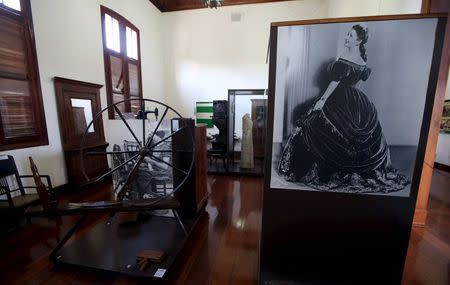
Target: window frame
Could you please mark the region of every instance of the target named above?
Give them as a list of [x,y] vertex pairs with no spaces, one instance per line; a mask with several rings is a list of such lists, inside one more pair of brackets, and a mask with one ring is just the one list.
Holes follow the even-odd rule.
[[5,138],[1,115],[0,118],[0,151],[19,149],[38,146],[48,145],[49,143],[46,125],[45,113],[44,110],[37,56],[31,9],[30,0],[20,0],[21,12],[0,3],[0,16],[8,18],[21,24],[24,30],[24,38],[23,36],[27,62],[27,70],[28,76],[24,77],[17,74],[13,74],[5,72],[0,72],[0,78],[18,80],[28,82],[32,106],[32,110],[35,119],[34,123],[37,133],[36,135],[13,138]]
[[[130,99],[130,81],[128,64],[130,63],[137,66],[138,76],[137,75],[139,94],[138,98],[143,99],[142,86],[142,73],[141,60],[140,37],[139,29],[128,20],[116,12],[102,5],[100,6],[101,14],[102,38],[103,42],[103,46],[106,90],[107,92],[107,104],[109,105],[114,104],[112,88],[110,56],[113,56],[122,59],[123,86],[124,88],[124,99]],[[117,52],[107,47],[105,20],[105,14],[107,14],[115,19],[119,22],[120,52]],[[127,56],[126,27],[129,27],[132,31],[136,32],[137,46],[137,52],[138,60]],[[108,116],[109,120],[120,119],[115,117],[115,112],[111,107],[108,111]],[[131,112],[131,104],[129,101],[125,103],[125,112]]]

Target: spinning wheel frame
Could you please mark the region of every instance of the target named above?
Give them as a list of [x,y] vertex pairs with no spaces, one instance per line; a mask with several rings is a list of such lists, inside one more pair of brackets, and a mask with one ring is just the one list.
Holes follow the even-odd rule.
[[[154,144],[154,138],[168,112],[171,111],[180,118],[183,118],[176,110],[164,103],[150,99],[127,99],[109,105],[97,113],[92,120],[87,126],[82,137],[80,145],[80,161],[82,173],[88,182],[98,182],[118,171],[129,163],[134,163],[127,175],[124,184],[118,183],[114,190],[117,194],[117,200],[122,201],[129,189],[130,184],[136,176],[138,167],[143,161],[145,157],[149,157],[172,168],[172,171],[177,171],[185,175],[178,185],[174,187],[172,193],[161,196],[155,193],[160,199],[164,199],[177,192],[186,181],[191,173],[193,167],[195,154],[195,142],[192,132],[188,132],[192,145],[191,151],[183,150],[158,150],[154,148],[183,131],[189,131],[187,126],[182,127],[166,136]],[[104,112],[110,109],[111,107],[116,111],[120,118],[139,146],[139,150],[135,151],[126,151],[84,152],[83,149],[90,128],[95,122],[101,118]],[[120,165],[114,167],[107,172],[92,179],[86,173],[84,157],[87,155],[115,155],[117,154],[130,154],[131,156],[123,161]],[[127,122],[117,105],[132,101],[139,101],[141,108],[139,112],[142,116],[137,115],[137,120],[142,120],[142,144]],[[154,152],[186,153],[191,153],[191,162],[188,170],[181,169],[153,155]],[[159,112],[157,108],[153,111],[146,112],[155,114],[157,124],[151,135],[147,139],[145,128],[146,115],[145,104],[147,102],[165,107],[163,114],[160,119],[157,118]]]

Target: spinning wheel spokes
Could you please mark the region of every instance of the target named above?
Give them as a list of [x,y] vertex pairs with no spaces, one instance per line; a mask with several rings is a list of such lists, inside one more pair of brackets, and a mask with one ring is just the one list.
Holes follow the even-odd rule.
[[89,155],[104,155],[113,154],[111,155],[118,154],[135,154],[139,152],[137,151],[114,151],[110,152],[106,151],[107,152],[87,152],[84,154]]
[[128,123],[126,121],[118,107],[117,108],[116,104],[113,104],[113,106],[115,110],[118,114],[121,119],[136,141],[139,145],[140,146],[142,146],[139,140],[132,130]]
[[150,145],[153,141],[153,139],[157,131],[158,131],[161,124],[168,111],[168,107],[167,106],[162,116],[157,125],[150,138],[149,138],[145,144],[147,147],[150,146]]
[[183,127],[174,132],[170,135],[166,137],[160,141],[150,146],[149,145],[149,149],[153,149],[157,146],[171,138],[176,134],[181,132],[182,131],[186,129],[187,128]]
[[140,153],[137,161],[132,168],[130,172],[129,172],[125,181],[122,188],[117,192],[117,199],[118,201],[122,201],[124,198],[129,188],[128,187],[128,186],[131,181],[131,179],[135,177],[136,171],[139,166],[144,158],[144,156]]
[[129,159],[125,161],[116,167],[115,167],[111,170],[102,175],[101,175],[94,180],[96,182],[97,182],[108,176],[119,169],[125,165],[130,162],[138,156],[140,154],[137,154],[135,155]]
[[[182,119],[181,115],[168,105],[154,100],[147,99],[129,99],[112,104],[95,115],[93,120],[88,126],[82,140],[82,149],[85,142],[89,127],[97,120],[101,120],[104,112],[113,109],[118,115],[122,124],[115,125],[115,129],[110,131],[123,135],[123,144],[124,150],[120,150],[120,143],[115,145],[112,150],[104,151],[98,151],[80,152],[82,170],[87,180],[97,182],[111,175],[115,183],[114,190],[119,201],[125,198],[136,197],[126,195],[132,191],[136,195],[136,187],[155,188],[151,179],[157,178],[160,184],[162,179],[166,179],[164,183],[164,195],[160,195],[158,190],[149,194],[153,195],[162,199],[174,193],[184,184],[191,172],[194,160],[194,140],[189,128],[182,126],[175,131],[167,130],[167,123],[171,119]],[[84,159],[92,159],[100,155],[107,155],[112,165],[109,171],[92,179],[85,174],[84,165]],[[125,113],[118,108],[119,103],[139,100],[141,108],[137,114]],[[188,130],[191,146],[186,149],[184,145],[180,148],[172,146],[173,138]],[[183,155],[185,161],[188,156],[190,161],[188,170],[187,164],[183,167],[176,164],[173,160],[174,155]],[[140,141],[137,135],[140,131],[135,132],[142,126],[142,140]],[[153,122],[147,118],[147,114],[154,114],[156,118]],[[158,120],[159,104],[164,110]],[[149,180],[139,183],[139,179],[147,178],[145,176],[153,177]],[[150,165],[158,164],[160,170],[154,170]],[[153,109],[145,110],[147,102]],[[171,193],[166,193],[166,189],[170,189]]]
[[161,163],[165,164],[178,171],[186,175],[188,174],[187,172],[175,166],[174,166],[171,164],[153,155],[150,155],[152,158],[156,160],[161,162]]

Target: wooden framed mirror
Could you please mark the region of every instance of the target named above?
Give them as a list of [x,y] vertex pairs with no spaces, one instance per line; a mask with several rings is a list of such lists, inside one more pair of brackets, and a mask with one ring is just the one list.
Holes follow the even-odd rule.
[[[73,80],[59,77],[55,77],[54,79],[61,136],[65,157],[69,182],[76,185],[81,185],[86,182],[81,173],[79,158],[80,151],[106,151],[107,144],[105,141],[102,117],[89,126],[96,114],[101,111],[100,94],[101,85]],[[105,156],[94,156],[92,163],[87,163],[85,171],[93,177],[98,173],[108,169],[106,154]],[[86,129],[89,125],[83,144],[82,139]]]

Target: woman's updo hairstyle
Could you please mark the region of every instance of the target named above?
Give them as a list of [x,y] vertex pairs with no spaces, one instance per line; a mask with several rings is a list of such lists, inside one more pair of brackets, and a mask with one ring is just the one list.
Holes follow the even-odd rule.
[[361,57],[365,62],[367,61],[367,57],[365,45],[367,43],[368,39],[368,28],[363,26],[359,24],[352,26],[353,31],[354,29],[359,40],[361,40],[361,44],[359,46]]

